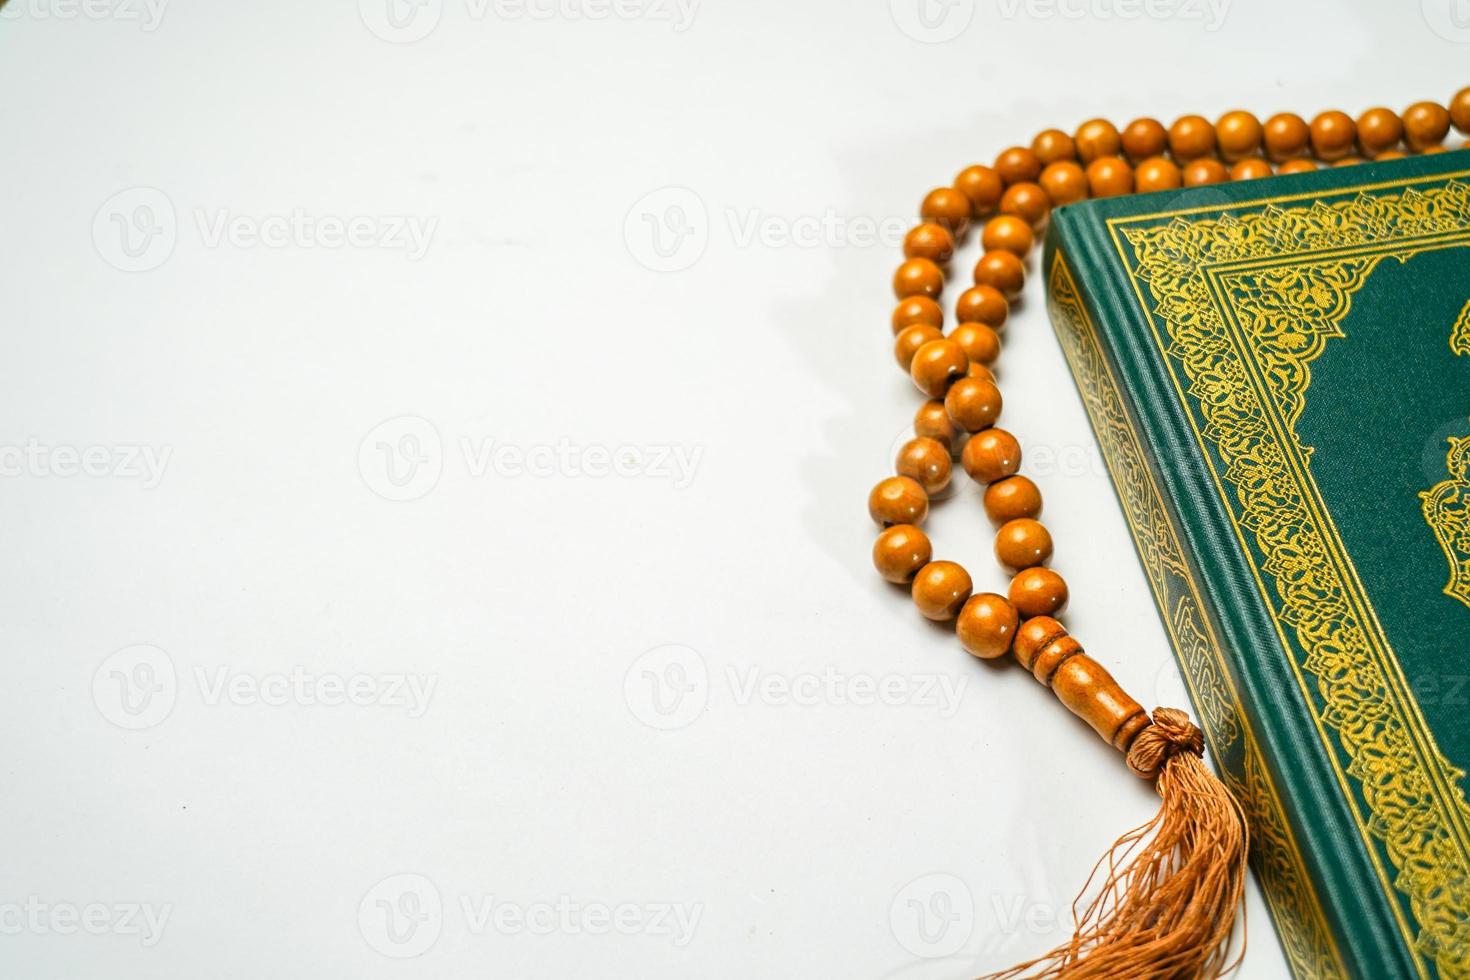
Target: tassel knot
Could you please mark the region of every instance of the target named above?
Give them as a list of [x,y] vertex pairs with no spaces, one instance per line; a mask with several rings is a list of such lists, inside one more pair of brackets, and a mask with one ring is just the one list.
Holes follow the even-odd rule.
[[1225,785],[1204,766],[1202,733],[1181,710],[1160,707],[1153,712],[1151,724],[1136,735],[1127,755],[1128,766],[1138,775],[1152,779],[1162,807],[1151,821],[1123,835],[1099,862],[1073,909],[1076,925],[1072,939],[1038,959],[992,976],[990,980],[1024,976],[1045,980],[1210,980],[1233,970],[1240,961],[1230,955],[1231,940],[1243,895],[1250,836],[1242,810]]
[[1197,756],[1203,756],[1204,744],[1202,731],[1191,722],[1186,714],[1178,709],[1157,707],[1152,716],[1153,723],[1137,735],[1127,755],[1127,766],[1137,775],[1146,779],[1154,779],[1169,758],[1183,751],[1187,751]]

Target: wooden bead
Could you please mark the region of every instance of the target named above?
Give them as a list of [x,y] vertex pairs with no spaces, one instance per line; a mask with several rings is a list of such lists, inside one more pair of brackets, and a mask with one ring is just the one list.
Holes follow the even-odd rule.
[[1293,113],[1279,113],[1270,117],[1265,123],[1263,129],[1264,142],[1268,159],[1277,162],[1291,159],[1301,155],[1307,149],[1310,133],[1308,125],[1301,117]]
[[1271,176],[1273,172],[1270,163],[1260,156],[1250,156],[1239,160],[1231,166],[1229,174],[1231,180],[1250,180]]
[[915,324],[925,324],[938,328],[943,326],[943,309],[934,298],[920,295],[902,299],[895,308],[891,320],[892,329],[895,335],[908,326]]
[[1177,161],[1185,163],[1214,153],[1216,146],[1216,135],[1214,126],[1204,117],[1197,115],[1185,115],[1176,120],[1170,127],[1168,133],[1169,150]]
[[1066,630],[1058,621],[1048,616],[1042,615],[1026,619],[1019,627],[1013,641],[1012,649],[1018,663],[1029,672],[1034,670],[1036,659],[1042,650],[1056,641],[1068,635]]
[[1051,557],[1053,546],[1051,536],[1043,524],[1031,518],[1017,518],[1004,523],[997,532],[994,545],[996,557],[1005,566],[1015,571],[1042,565]]
[[1402,159],[1406,157],[1406,153],[1397,149],[1393,149],[1376,154],[1375,160],[1383,160]]
[[927,437],[915,437],[900,448],[895,465],[896,474],[906,476],[918,482],[930,499],[948,486],[953,471],[949,450],[937,440]]
[[1135,188],[1138,193],[1176,189],[1182,186],[1183,180],[1180,168],[1167,157],[1155,156],[1145,160],[1138,165],[1135,172]]
[[1016,146],[1005,150],[996,158],[994,169],[1007,185],[1028,181],[1035,181],[1041,172],[1042,164],[1034,152],[1027,148]]
[[899,584],[909,583],[919,570],[929,563],[932,556],[932,546],[927,536],[918,528],[911,525],[895,525],[884,530],[878,537],[873,547],[872,554],[874,566],[882,577],[888,581]]
[[1425,101],[1415,103],[1405,110],[1402,118],[1405,134],[1405,139],[1412,150],[1422,152],[1429,147],[1440,144],[1448,132],[1450,124],[1450,113],[1442,106],[1434,102]]
[[978,217],[988,214],[997,206],[1004,189],[1004,182],[994,169],[981,165],[973,165],[958,173],[954,186],[970,200],[973,216]]
[[1085,199],[1088,195],[1089,190],[1085,172],[1079,164],[1072,160],[1059,160],[1048,165],[1043,171],[1039,179],[1039,183],[1055,206],[1061,206]]
[[918,389],[932,398],[941,398],[953,382],[965,376],[968,366],[968,360],[962,348],[952,340],[942,338],[928,341],[916,351],[910,366],[910,375]]
[[906,258],[920,258],[929,260],[937,264],[945,263],[952,257],[955,246],[954,238],[948,229],[935,223],[926,222],[916,226],[908,232],[904,239],[903,250]]
[[1333,162],[1332,167],[1338,167],[1351,166],[1367,162],[1362,158],[1354,155],[1341,158]]
[[1002,397],[998,387],[991,381],[974,378],[966,378],[954,383],[945,396],[944,405],[951,421],[964,430],[973,433],[988,428],[994,424],[1002,409]]
[[1183,169],[1182,174],[1183,182],[1186,187],[1226,182],[1229,178],[1229,171],[1223,163],[1211,157],[1201,157],[1190,161]]
[[1046,129],[1036,135],[1031,146],[1032,151],[1044,167],[1056,162],[1074,160],[1076,156],[1075,142],[1070,135],[1058,129]]
[[1365,157],[1374,158],[1380,154],[1397,146],[1403,136],[1403,126],[1398,114],[1384,107],[1375,107],[1367,110],[1360,115],[1355,126],[1359,148]]
[[1151,722],[1144,709],[1122,689],[1105,669],[1085,653],[1081,645],[1052,617],[1041,615],[1026,620],[1017,630],[1012,647],[1017,661],[1039,681],[1047,685],[1067,708],[1090,725],[1105,740],[1126,753],[1135,736]]
[[990,365],[998,359],[1001,349],[999,334],[990,326],[982,322],[961,323],[948,336],[963,348],[972,365],[977,364]]
[[1353,152],[1356,141],[1356,125],[1350,116],[1338,110],[1329,110],[1318,114],[1310,124],[1309,138],[1313,153],[1321,160],[1331,162],[1347,156]]
[[1055,675],[1065,662],[1073,657],[1083,654],[1083,648],[1076,639],[1064,633],[1043,646],[1037,651],[1032,661],[1031,671],[1036,680],[1049,687],[1051,686]]
[[928,497],[920,484],[911,478],[903,476],[893,476],[880,481],[870,493],[868,504],[870,517],[882,527],[898,524],[918,525],[924,521],[928,512]]
[[989,286],[1000,292],[1005,299],[1012,300],[1019,296],[1024,286],[1025,276],[1025,267],[1020,257],[1008,251],[997,250],[985,252],[977,262],[973,275],[975,284]]
[[942,339],[943,335],[937,328],[923,323],[916,323],[902,329],[896,336],[894,346],[895,357],[901,367],[907,372],[910,368],[915,354],[923,345],[933,340]]
[[1167,148],[1167,130],[1157,119],[1145,117],[1132,121],[1121,133],[1121,146],[1129,161],[1136,164],[1144,160],[1162,155]]
[[1457,130],[1462,134],[1470,135],[1470,85],[1458,91],[1449,101],[1448,108],[1452,123]]
[[930,438],[940,442],[952,456],[959,440],[960,431],[950,419],[943,401],[936,399],[929,399],[920,405],[914,416],[913,427],[916,436]]
[[1319,166],[1316,161],[1309,158],[1295,158],[1279,165],[1277,173],[1283,175],[1316,171]]
[[970,654],[982,659],[996,659],[1009,651],[1018,627],[1019,619],[1017,612],[1004,597],[993,593],[980,593],[970,597],[959,612],[956,624],[956,634],[962,645]]
[[1004,215],[1011,215],[1022,219],[1032,228],[1037,228],[1044,224],[1052,206],[1051,199],[1040,184],[1031,182],[1019,182],[1009,186],[1003,195],[999,207],[1000,212]]
[[1233,110],[1222,115],[1216,124],[1216,136],[1220,155],[1225,161],[1234,162],[1259,152],[1263,137],[1263,126],[1255,115],[1244,110]]
[[972,580],[964,568],[955,562],[947,561],[931,561],[915,574],[911,593],[916,606],[922,615],[929,619],[937,621],[947,621],[955,618],[970,596],[972,589]]
[[[963,292],[956,302],[956,318],[959,323],[983,323],[997,329],[1003,326],[1008,316],[1009,303],[1000,290],[991,285],[979,284]],[[977,265],[976,278],[979,283],[979,269]]]
[[902,263],[895,272],[893,280],[893,288],[897,297],[901,299],[916,295],[924,295],[932,298],[938,296],[942,290],[944,279],[942,271],[933,261],[923,258],[911,258]]
[[921,204],[920,213],[925,220],[942,225],[956,235],[962,234],[968,223],[972,208],[970,200],[965,194],[951,187],[940,187],[930,191]]
[[1001,523],[1022,518],[1036,518],[1042,510],[1042,498],[1039,490],[1029,478],[1018,474],[990,484],[984,492],[983,501],[987,514],[992,521]]
[[1092,197],[1108,197],[1132,193],[1134,185],[1132,168],[1121,158],[1114,156],[1104,156],[1094,159],[1087,167],[1086,172]]
[[1077,652],[1065,658],[1052,669],[1049,686],[1060,702],[1070,711],[1089,724],[1099,736],[1121,751],[1127,752],[1137,734],[1151,723],[1145,709],[1133,699],[1101,665],[1081,651],[1079,644]]
[[1020,258],[1024,258],[1034,243],[1034,234],[1030,225],[1027,221],[1013,215],[1002,214],[988,220],[983,230],[981,238],[982,246],[989,251],[1007,251]]
[[1012,580],[1007,596],[1024,619],[1034,616],[1054,616],[1065,608],[1068,598],[1067,586],[1061,576],[1049,568],[1041,567],[1032,567],[1019,572]]
[[990,428],[977,433],[966,442],[962,452],[962,465],[968,475],[978,483],[989,484],[1016,474],[1021,464],[1021,448],[1014,436],[1004,429]]
[[1099,158],[1115,156],[1119,153],[1121,146],[1120,134],[1110,121],[1102,119],[1094,119],[1083,123],[1076,132],[1074,139],[1078,159],[1085,165]]
[[972,361],[969,366],[966,376],[968,378],[973,378],[994,383],[995,379],[993,372],[985,365],[981,363]]

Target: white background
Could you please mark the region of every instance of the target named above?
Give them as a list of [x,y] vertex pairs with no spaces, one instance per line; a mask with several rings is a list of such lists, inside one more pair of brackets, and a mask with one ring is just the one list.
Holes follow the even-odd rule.
[[[1470,48],[1441,5],[1155,1],[1154,14],[1124,18],[1111,2],[936,2],[925,29],[912,2],[627,1],[600,20],[581,7],[428,0],[395,27],[380,0],[133,3],[12,0],[0,19],[3,155],[0,543],[4,803],[0,810],[0,973],[8,977],[963,977],[1032,956],[1064,937],[1071,895],[1107,843],[1156,809],[1150,789],[1021,671],[978,665],[870,570],[865,494],[888,467],[918,397],[891,359],[888,320],[897,235],[927,189],[1042,128],[1092,117],[1403,106],[1462,86]],[[1082,411],[1034,288],[1007,328],[1002,383],[1074,595],[1069,625],[1130,690],[1147,703],[1182,703],[1183,691]],[[976,492],[965,481],[930,523],[937,549],[1001,590]],[[1246,976],[1281,977],[1286,968],[1255,892]],[[892,684],[895,703],[866,704],[850,684]],[[399,248],[402,218],[427,231],[423,250]],[[331,223],[361,217],[356,244],[335,242]],[[273,215],[317,222],[281,241]],[[357,685],[358,703],[328,704],[336,685]]]

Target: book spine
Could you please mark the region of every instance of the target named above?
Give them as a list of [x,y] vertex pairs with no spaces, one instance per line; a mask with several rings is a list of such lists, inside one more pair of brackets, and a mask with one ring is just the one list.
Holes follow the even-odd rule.
[[1420,975],[1420,965],[1403,949],[1391,910],[1353,884],[1375,873],[1315,732],[1312,716],[1302,703],[1276,628],[1263,606],[1239,536],[1159,350],[1165,349],[1142,311],[1104,224],[1092,214],[1062,207],[1054,212],[1043,261],[1051,317],[1099,443],[1215,764],[1247,812],[1253,836],[1253,862],[1292,970],[1297,977]]

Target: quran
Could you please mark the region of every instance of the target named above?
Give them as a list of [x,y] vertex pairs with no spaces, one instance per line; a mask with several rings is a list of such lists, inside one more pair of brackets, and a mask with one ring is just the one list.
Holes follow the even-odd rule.
[[1053,211],[1042,266],[1053,324],[1100,444],[1214,765],[1246,811],[1252,834],[1252,864],[1293,971],[1300,977],[1470,977],[1470,816],[1464,777],[1470,765],[1470,151],[1451,151],[1301,174],[1083,201]]

